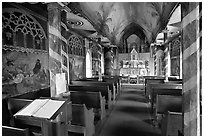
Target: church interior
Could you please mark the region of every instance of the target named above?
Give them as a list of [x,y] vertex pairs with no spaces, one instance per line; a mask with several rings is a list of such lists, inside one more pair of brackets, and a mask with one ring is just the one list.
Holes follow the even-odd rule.
[[2,95],[2,132],[2,136],[202,136],[202,37],[202,2],[2,2]]

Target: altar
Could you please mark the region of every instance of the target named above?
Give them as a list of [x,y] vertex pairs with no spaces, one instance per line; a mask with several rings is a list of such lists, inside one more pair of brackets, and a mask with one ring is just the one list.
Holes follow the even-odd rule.
[[134,46],[132,50],[130,53],[118,55],[122,57],[120,61],[120,76],[123,76],[123,79],[125,83],[143,83],[143,76],[145,76],[149,75],[149,57],[150,57],[149,53],[139,53],[135,50]]

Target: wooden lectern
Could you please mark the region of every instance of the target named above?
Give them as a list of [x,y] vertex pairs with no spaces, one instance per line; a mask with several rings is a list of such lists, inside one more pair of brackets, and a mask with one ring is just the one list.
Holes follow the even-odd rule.
[[14,115],[16,124],[21,126],[22,125],[33,126],[40,127],[41,129],[41,135],[47,136],[64,135],[68,135],[67,128],[71,121],[71,113],[68,112],[72,111],[72,105],[70,101],[70,100],[56,98],[54,99],[51,98],[47,99],[37,99],[35,100],[27,106],[25,107]]

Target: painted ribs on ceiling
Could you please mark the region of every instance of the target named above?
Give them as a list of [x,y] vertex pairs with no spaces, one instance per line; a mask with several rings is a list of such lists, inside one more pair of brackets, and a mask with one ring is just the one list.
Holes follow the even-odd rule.
[[163,2],[78,2],[73,4],[76,9],[88,20],[101,35],[108,37],[110,41],[114,44],[119,43],[124,37],[124,35],[129,35],[137,33],[137,31],[141,34],[139,35],[149,43],[154,41],[158,33],[162,31],[166,26],[170,17],[177,5],[177,3]]

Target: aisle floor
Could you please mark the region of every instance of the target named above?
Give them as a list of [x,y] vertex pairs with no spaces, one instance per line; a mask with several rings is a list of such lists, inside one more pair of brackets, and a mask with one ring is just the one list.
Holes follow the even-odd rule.
[[152,125],[152,121],[150,111],[150,106],[144,95],[144,90],[143,85],[128,85],[128,84],[122,86],[121,93],[108,116],[101,124],[100,130],[97,135],[102,136],[156,136],[161,134],[160,129],[156,128]]

